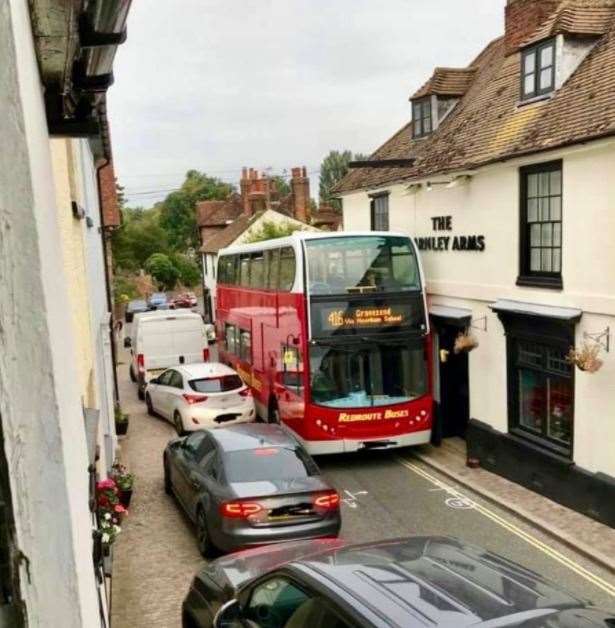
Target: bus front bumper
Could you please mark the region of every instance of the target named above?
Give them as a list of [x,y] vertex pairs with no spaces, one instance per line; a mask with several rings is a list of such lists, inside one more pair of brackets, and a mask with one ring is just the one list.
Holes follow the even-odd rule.
[[311,455],[319,455],[349,452],[353,452],[366,449],[392,449],[424,444],[429,443],[431,436],[431,429],[428,429],[415,432],[393,436],[382,437],[367,439],[342,439],[320,440],[305,440],[292,430],[293,435],[299,439]]

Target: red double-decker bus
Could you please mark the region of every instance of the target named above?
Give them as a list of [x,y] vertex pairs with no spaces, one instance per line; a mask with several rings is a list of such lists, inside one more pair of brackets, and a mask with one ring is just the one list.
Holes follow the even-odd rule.
[[370,448],[399,447],[429,442],[432,422],[429,333],[423,275],[416,247],[408,236],[386,232],[344,233],[298,232],[289,237],[233,247],[219,251],[216,322],[221,360],[235,368],[253,391],[259,415],[266,420],[284,424],[316,455]]

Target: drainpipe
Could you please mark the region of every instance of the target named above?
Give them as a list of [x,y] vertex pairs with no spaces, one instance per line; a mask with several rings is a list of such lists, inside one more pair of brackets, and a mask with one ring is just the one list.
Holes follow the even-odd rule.
[[103,161],[96,166],[96,171],[97,187],[99,206],[99,218],[101,227],[101,236],[103,257],[105,278],[105,289],[107,301],[107,305],[110,316],[109,327],[112,359],[114,392],[114,400],[116,407],[119,403],[119,389],[117,373],[117,350],[114,332],[114,317],[113,302],[110,281],[110,272],[108,260],[108,246],[105,228],[103,205],[102,189],[100,175],[101,170],[111,162],[106,155]]

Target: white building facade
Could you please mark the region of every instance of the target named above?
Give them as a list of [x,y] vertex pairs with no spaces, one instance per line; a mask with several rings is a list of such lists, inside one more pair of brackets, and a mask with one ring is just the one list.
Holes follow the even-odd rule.
[[[408,233],[417,241],[425,270],[433,340],[433,392],[438,416],[433,440],[455,436],[467,438],[468,455],[490,469],[615,528],[615,346],[615,137],[615,109],[595,114],[567,97],[587,85],[592,72],[591,58],[608,45],[597,33],[568,71],[571,80],[559,83],[555,69],[547,65],[538,72],[553,73],[550,88],[538,99],[519,94],[520,76],[531,63],[547,63],[550,54],[541,51],[552,45],[556,65],[564,64],[560,35],[549,30],[561,6],[555,1],[545,15],[542,6],[530,0],[509,0],[505,38],[495,41],[470,67],[468,85],[442,85],[440,69],[416,99],[413,122],[369,158],[371,165],[347,177],[341,186],[345,230],[386,229]],[[594,120],[609,132],[593,137],[590,124],[572,140],[566,118],[558,122],[568,135],[559,146],[515,152],[519,145],[549,131],[549,118],[572,106],[579,119]],[[454,350],[459,334],[470,334],[479,344],[470,352]],[[534,20],[519,26],[515,10],[534,10]],[[571,361],[572,349],[586,349],[596,359]],[[613,11],[609,12],[602,27],[610,34],[615,26]],[[442,117],[437,105],[450,99],[455,90],[455,100]],[[431,101],[427,115],[416,103],[425,102],[425,91]],[[480,151],[491,151],[493,158],[481,160]],[[515,102],[501,102],[506,89]],[[602,62],[615,64],[615,55]],[[486,108],[495,107],[492,119]],[[605,94],[615,88],[605,84]]]

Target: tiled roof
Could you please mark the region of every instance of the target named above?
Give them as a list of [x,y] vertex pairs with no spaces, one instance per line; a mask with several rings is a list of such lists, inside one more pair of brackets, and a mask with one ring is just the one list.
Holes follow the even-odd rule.
[[256,220],[262,215],[262,211],[250,216],[242,214],[226,227],[215,234],[201,247],[201,252],[208,253],[217,253],[219,250],[228,246],[233,242]]
[[444,96],[461,96],[466,93],[474,77],[475,69],[471,68],[436,68],[432,77],[427,83],[410,97],[411,100],[434,94]]
[[523,47],[559,34],[564,34],[580,36],[598,36],[606,34],[611,28],[615,12],[615,0],[565,0],[558,8],[532,36],[522,43]]
[[243,211],[241,196],[234,194],[225,200],[214,200],[202,201],[196,204],[197,220],[198,227],[212,227],[225,225],[230,221],[235,220]]
[[[598,41],[566,83],[547,100],[520,106],[520,52],[506,56],[504,37],[491,42],[472,65],[476,72],[470,88],[433,134],[423,139],[413,140],[411,133],[411,124],[406,125],[372,155],[369,159],[415,158],[414,166],[406,168],[363,168],[350,171],[336,188],[337,192],[379,187],[398,181],[406,181],[449,172],[458,172],[501,160],[565,146],[615,134],[615,17],[609,20],[609,30]],[[599,8],[613,3],[603,0],[584,0],[583,6]]]

